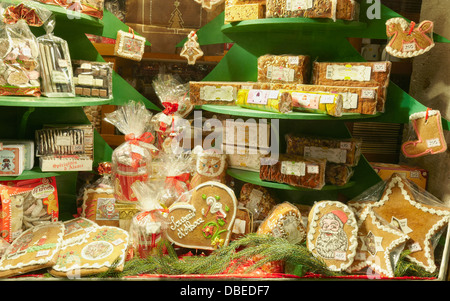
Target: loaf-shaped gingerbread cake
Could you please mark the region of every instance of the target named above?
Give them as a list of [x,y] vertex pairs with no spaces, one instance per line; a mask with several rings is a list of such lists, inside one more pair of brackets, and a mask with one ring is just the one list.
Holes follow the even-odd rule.
[[264,18],[265,14],[265,0],[228,0],[225,2],[224,15],[224,22],[225,24],[239,21],[260,19]]
[[355,166],[358,164],[361,154],[361,148],[362,140],[357,138],[340,139],[336,138],[326,138],[292,134],[288,134],[285,136],[287,149],[285,151],[289,154],[293,154],[302,156],[308,158],[326,159],[328,162],[335,163],[345,164],[349,166]]
[[313,65],[312,83],[316,85],[348,86],[369,87],[379,87],[379,90],[377,94],[377,112],[384,112],[386,97],[386,90],[389,84],[390,75],[392,63],[389,61],[383,61],[381,62],[315,62]]
[[249,82],[231,82],[209,81],[203,81],[197,82],[192,80],[189,84],[189,92],[191,104],[196,105],[210,104],[221,105],[235,105],[237,97],[238,91],[241,89],[253,89],[255,83]]
[[322,18],[335,19],[336,15],[336,0],[303,1],[299,2],[297,1],[279,0],[267,0],[266,13],[266,18],[291,18],[295,17],[312,18]]
[[309,83],[310,65],[310,57],[306,55],[291,55],[287,54],[283,55],[276,55],[269,54],[258,57],[257,61],[258,67],[258,82],[281,83]]
[[241,107],[263,111],[279,113],[287,113],[292,112],[293,106],[292,101],[292,97],[288,91],[276,90],[271,90],[241,89],[238,93],[238,98],[236,104]]
[[325,178],[326,160],[324,159],[305,158],[301,156],[292,154],[280,154],[278,160],[266,157],[261,159],[260,175],[260,179],[264,181],[269,181],[287,184],[292,186],[319,190],[322,189],[325,184]]

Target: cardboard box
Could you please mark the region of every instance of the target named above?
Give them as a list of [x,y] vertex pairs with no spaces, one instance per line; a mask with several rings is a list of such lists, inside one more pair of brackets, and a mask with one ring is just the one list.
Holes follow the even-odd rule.
[[375,170],[382,180],[386,180],[386,179],[390,178],[393,173],[398,173],[404,175],[405,177],[413,182],[423,189],[426,189],[428,177],[428,171],[424,169],[417,167],[413,167],[404,165],[383,163],[378,163],[370,162],[371,166]]

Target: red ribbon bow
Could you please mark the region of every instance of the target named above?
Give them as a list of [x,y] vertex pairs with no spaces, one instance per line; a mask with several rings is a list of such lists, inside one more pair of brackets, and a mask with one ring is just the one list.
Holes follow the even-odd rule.
[[[153,142],[154,137],[150,132],[146,132],[141,135],[142,136],[136,137],[133,133],[125,135],[125,141],[129,142],[131,144],[135,145],[139,145],[139,142],[143,142],[149,144]],[[137,168],[140,160],[142,159],[142,155],[138,153],[134,152],[131,153],[132,165],[131,165],[133,168]]]
[[[167,188],[175,188],[176,192],[180,195],[187,189],[187,186],[190,175],[187,171],[186,173],[183,173],[176,176],[170,176],[166,177],[165,183]],[[182,182],[186,184],[186,186],[183,186]]]
[[166,115],[175,114],[173,113],[177,112],[179,106],[178,103],[173,102],[163,102],[162,104],[165,108],[163,112]]

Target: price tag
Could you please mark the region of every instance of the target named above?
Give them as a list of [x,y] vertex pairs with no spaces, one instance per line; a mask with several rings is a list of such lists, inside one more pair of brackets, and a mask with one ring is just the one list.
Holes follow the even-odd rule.
[[406,43],[404,44],[403,45],[402,51],[403,50],[405,52],[415,51],[416,49],[416,44],[414,43]]
[[435,139],[430,139],[426,140],[427,146],[429,148],[435,147],[439,147],[441,145],[440,142],[439,138],[433,138]]

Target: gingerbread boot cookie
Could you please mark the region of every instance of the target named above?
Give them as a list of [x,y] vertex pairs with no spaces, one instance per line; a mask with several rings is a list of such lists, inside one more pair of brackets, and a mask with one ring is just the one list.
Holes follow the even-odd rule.
[[402,151],[405,156],[411,158],[440,153],[445,152],[447,148],[447,144],[444,137],[440,112],[437,110],[429,110],[420,112],[410,115],[410,121],[416,136],[416,140],[408,141],[402,144]]

